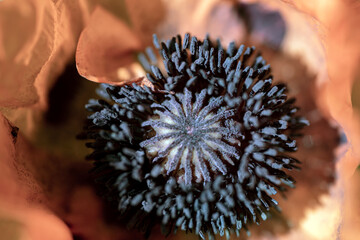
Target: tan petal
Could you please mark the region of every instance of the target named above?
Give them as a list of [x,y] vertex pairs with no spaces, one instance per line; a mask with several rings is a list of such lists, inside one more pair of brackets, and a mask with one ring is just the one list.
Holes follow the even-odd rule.
[[74,53],[78,37],[88,18],[91,10],[91,5],[88,0],[73,1],[67,0],[57,1],[27,0],[20,0],[21,3],[13,1],[6,1],[0,5],[0,71],[2,77],[0,81],[0,106],[5,107],[10,107],[29,106],[40,101],[39,106],[46,107],[46,100],[47,92],[56,78],[62,71]]
[[[328,55],[328,66],[330,79],[322,99],[326,103],[329,108],[330,113],[343,128],[347,136],[350,145],[347,152],[338,163],[338,173],[344,183],[345,193],[343,205],[340,209],[344,209],[341,213],[343,221],[340,226],[341,239],[355,239],[360,234],[359,225],[359,171],[354,172],[360,161],[360,151],[358,146],[360,145],[360,112],[358,108],[352,108],[351,92],[354,82],[359,75],[360,57],[360,31],[359,27],[360,21],[360,6],[358,1],[348,0],[350,1],[337,1],[337,3],[329,14],[327,25],[329,28],[329,35],[326,42],[326,46]],[[354,96],[359,96],[359,92],[354,92]]]
[[48,98],[48,92],[54,84],[58,77],[64,70],[68,63],[74,61],[73,59],[78,39],[82,30],[85,26],[90,16],[90,12],[92,11],[93,7],[89,0],[81,0],[77,1],[67,0],[58,1],[55,5],[55,16],[56,22],[55,27],[54,48],[46,64],[44,65],[36,79],[35,84],[39,97],[39,101],[36,107],[44,110],[47,108]]
[[37,101],[38,97],[35,89],[33,85],[35,78],[44,64],[48,59],[54,46],[54,14],[55,9],[50,1],[30,0],[32,1],[5,1],[0,4],[0,70],[1,74],[0,87],[0,106],[14,107],[31,105]]
[[[326,63],[328,79],[318,88],[318,102],[321,109],[328,114],[328,117],[335,120],[333,124],[338,124],[345,133],[348,143],[345,150],[340,148],[336,169],[337,185],[331,189],[331,194],[322,206],[310,212],[303,221],[302,227],[305,232],[317,239],[355,239],[359,234],[358,223],[358,185],[353,181],[358,178],[358,172],[354,172],[360,161],[360,152],[358,147],[360,143],[360,133],[359,114],[357,110],[352,108],[351,95],[351,89],[358,73],[360,54],[360,30],[358,26],[360,22],[360,17],[358,13],[360,9],[359,2],[354,0],[344,1],[337,0],[333,1],[326,1],[318,0],[310,3],[305,1],[288,1],[296,8],[313,16],[322,40],[323,49],[326,51],[326,57],[322,63],[312,65],[315,67],[319,67]],[[321,228],[316,223],[320,219],[326,219],[327,224]]]
[[99,5],[94,11],[88,25],[81,34],[78,45],[76,55],[77,68],[80,74],[90,80],[97,82],[106,82],[117,81],[118,77],[118,69],[123,66],[131,64],[134,60],[134,51],[140,49],[141,45],[139,40],[126,24],[115,17],[101,7]]
[[15,138],[11,135],[12,127],[6,118],[0,113],[0,154],[1,158],[0,159],[0,167],[1,171],[0,178],[0,196],[2,196],[0,199],[1,201],[5,197],[8,199],[13,200],[18,193],[18,188],[16,179],[16,175],[14,173],[13,164],[15,153],[15,149],[14,142]]
[[[36,202],[41,199],[43,199],[38,186],[32,175],[23,168],[23,166],[19,165],[18,158],[20,151],[23,156],[27,155],[22,145],[19,145],[18,128],[14,127],[0,112],[0,157],[1,155],[0,162],[1,171],[0,180],[0,202],[13,204],[24,205],[26,201],[32,199],[30,203]],[[36,195],[36,201],[34,197],[32,197]]]
[[[92,9],[92,4],[87,0],[72,1],[71,0],[54,1],[41,1],[32,3],[35,8],[40,8],[44,2],[50,2],[51,11],[45,11],[40,14],[47,16],[44,20],[43,26],[48,20],[52,30],[46,37],[42,31],[39,38],[45,38],[52,42],[52,48],[46,54],[48,59],[37,66],[37,72],[25,79],[24,74],[32,69],[35,62],[31,62],[27,65],[22,64],[17,64],[12,61],[5,59],[3,64],[0,68],[4,67],[6,77],[0,80],[0,92],[5,94],[0,95],[0,107],[1,105],[1,99],[4,99],[3,107],[31,106],[31,108],[15,108],[17,109],[2,108],[1,111],[13,122],[21,128],[23,134],[30,138],[34,138],[34,131],[39,126],[35,123],[43,116],[44,111],[48,108],[48,99],[49,91],[53,86],[58,77],[64,70],[67,64],[73,61],[76,46],[80,33],[88,20]],[[35,57],[46,49],[46,44],[40,39],[30,54],[34,53]],[[17,32],[15,37],[20,38],[21,33]],[[24,55],[26,49],[22,49],[20,53]],[[33,13],[34,16],[39,15],[38,11]],[[15,4],[14,9],[19,6]]]
[[43,240],[50,239],[63,240],[72,239],[69,230],[61,220],[47,211],[39,208],[38,204],[34,202],[29,198],[34,190],[29,188],[21,182],[18,175],[19,171],[17,167],[16,155],[15,151],[19,149],[14,145],[17,140],[17,131],[0,112],[0,166],[1,170],[0,181],[0,225],[1,237],[5,239],[36,239]]

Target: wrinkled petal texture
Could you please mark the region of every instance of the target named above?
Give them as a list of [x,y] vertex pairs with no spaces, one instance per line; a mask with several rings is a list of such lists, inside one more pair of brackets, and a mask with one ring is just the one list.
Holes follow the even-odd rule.
[[[360,144],[360,120],[358,111],[352,108],[351,95],[351,90],[354,83],[360,62],[360,31],[359,27],[360,21],[360,5],[359,1],[350,0],[342,1],[326,1],[318,0],[313,3],[302,1],[293,1],[289,0],[288,2],[301,11],[308,13],[321,23],[322,27],[327,30],[322,38],[326,53],[326,57],[327,71],[329,78],[325,85],[320,92],[319,100],[325,111],[339,123],[346,134],[349,145],[346,153],[342,153],[337,164],[338,182],[332,194],[336,203],[324,207],[329,216],[333,212],[338,210],[340,215],[336,217],[337,225],[331,227],[335,229],[328,228],[327,232],[333,233],[330,237],[341,239],[356,239],[359,235],[359,214],[360,210],[359,201],[359,173],[354,171],[360,162],[360,152],[358,147]],[[313,229],[314,233],[319,229]]]
[[69,0],[55,1],[31,0],[21,0],[17,1],[9,0],[1,3],[0,8],[0,71],[1,75],[0,84],[0,106],[12,108],[30,106],[36,103],[41,107],[46,107],[46,103],[47,91],[52,85],[56,76],[63,70],[65,64],[74,52],[78,37],[83,27],[86,20],[86,15],[90,10],[87,0],[73,1]]
[[[1,169],[0,180],[0,226],[1,238],[10,239],[56,239],[63,240],[72,239],[70,232],[64,222],[47,210],[48,200],[43,187],[51,184],[44,184],[37,175],[46,175],[49,169],[41,168],[44,163],[54,159],[45,154],[39,154],[24,137],[24,133],[32,138],[27,126],[36,126],[33,116],[46,110],[48,91],[52,86],[56,78],[61,72],[74,53],[78,37],[91,10],[87,0],[74,1],[70,0],[48,1],[39,0],[17,1],[9,0],[0,2],[0,106],[1,110],[0,117],[0,165]],[[3,113],[11,117],[21,129],[18,137],[16,128],[2,115]]]
[[48,91],[54,84],[56,79],[63,71],[66,65],[70,61],[74,61],[73,57],[80,34],[88,20],[93,7],[89,0],[80,0],[76,1],[70,0],[59,0],[61,1],[56,1],[54,14],[56,18],[55,32],[54,36],[54,48],[48,60],[37,77],[35,82],[35,86],[38,92],[39,98],[38,107],[41,109],[46,109],[48,102]]
[[360,5],[359,1],[349,1],[340,2],[333,8],[334,17],[329,18],[329,24],[330,30],[327,44],[329,75],[331,80],[327,87],[325,95],[332,116],[341,124],[348,138],[350,145],[349,149],[345,156],[339,162],[339,171],[344,180],[345,190],[344,204],[345,208],[341,215],[343,215],[342,228],[340,233],[342,239],[355,239],[360,235],[359,220],[360,207],[359,202],[360,197],[359,192],[359,172],[354,177],[355,168],[360,164],[360,121],[359,112],[352,109],[351,96],[351,90],[360,65],[360,31],[359,27],[360,21]]
[[[352,107],[351,96],[351,89],[359,72],[360,56],[360,31],[359,27],[360,21],[360,5],[359,1],[350,0],[342,1],[337,0],[329,1],[320,0],[308,2],[304,1],[286,0],[285,2],[301,12],[305,13],[313,24],[325,52],[325,62],[317,61],[311,61],[313,66],[318,67],[326,65],[326,70],[318,83],[318,106],[331,118],[335,120],[334,124],[339,124],[345,133],[348,142],[347,149],[338,149],[337,174],[337,183],[330,192],[330,196],[322,202],[323,206],[309,212],[307,217],[302,224],[303,234],[307,234],[306,238],[317,239],[357,239],[359,235],[359,214],[360,210],[359,201],[359,173],[356,169],[360,162],[360,152],[358,147],[360,143],[360,120],[358,110]],[[317,222],[324,218],[328,223],[326,227],[321,227]]]
[[49,1],[32,0],[30,1],[6,1],[1,3],[0,8],[0,71],[1,75],[0,88],[0,105],[8,107],[26,106],[33,104],[39,99],[35,88],[33,84],[37,75],[49,57],[54,47],[54,17],[51,13],[55,10]]
[[[49,91],[53,86],[57,78],[63,71],[66,65],[69,61],[73,61],[75,50],[79,35],[88,19],[93,6],[86,0],[73,1],[69,0],[49,1],[36,0],[25,1],[24,5],[18,2],[9,0],[3,5],[0,4],[0,8],[5,14],[0,16],[0,22],[2,25],[0,29],[0,76],[0,109],[29,139],[33,139],[33,134],[37,127],[36,122],[42,117],[43,113],[48,107],[48,99]],[[22,27],[11,27],[11,22]],[[27,11],[22,11],[23,6],[28,6]],[[4,49],[13,49],[10,54]],[[13,41],[12,38],[22,40]],[[26,29],[21,29],[24,24]],[[22,14],[26,16],[21,18]]]

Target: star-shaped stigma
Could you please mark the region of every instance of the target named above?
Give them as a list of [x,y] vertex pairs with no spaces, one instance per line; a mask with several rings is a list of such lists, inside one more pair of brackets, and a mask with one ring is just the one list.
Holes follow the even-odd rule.
[[[231,126],[236,125],[231,118],[235,114],[235,110],[223,107],[223,97],[208,97],[205,89],[198,94],[193,104],[192,99],[192,94],[186,87],[183,94],[169,95],[169,99],[165,100],[161,104],[155,103],[150,106],[154,109],[155,115],[149,120],[142,123],[142,126],[151,126],[156,135],[140,143],[140,146],[145,148],[148,155],[152,156],[152,161],[156,162],[161,160],[167,175],[174,175],[179,181],[190,185],[192,181],[199,182],[203,181],[208,182],[212,179],[212,174],[216,174],[220,173],[224,175],[228,172],[227,165],[234,165],[233,160],[238,160],[240,157],[235,146],[240,145],[240,143],[235,136],[242,136],[237,129]],[[204,104],[207,99],[208,105]]]

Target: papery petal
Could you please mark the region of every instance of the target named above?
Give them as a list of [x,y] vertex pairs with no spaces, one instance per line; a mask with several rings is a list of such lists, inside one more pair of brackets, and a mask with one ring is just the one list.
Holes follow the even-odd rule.
[[286,23],[287,29],[282,45],[282,49],[288,54],[299,57],[307,66],[310,72],[317,75],[317,82],[320,83],[326,81],[327,77],[326,70],[325,52],[323,44],[323,37],[325,29],[325,26],[310,14],[302,11],[285,2],[276,0],[274,1],[260,0],[259,2],[266,4],[270,8],[278,10],[284,18]]
[[15,150],[14,141],[16,141],[16,137],[11,134],[14,130],[14,129],[10,124],[6,118],[0,113],[0,157],[1,155],[0,162],[0,167],[1,171],[0,180],[0,196],[6,196],[13,201],[15,195],[17,195],[19,190],[17,188],[18,186],[16,180],[16,176],[14,173],[14,169],[12,168],[15,154]]
[[1,74],[0,87],[0,106],[5,107],[10,107],[29,106],[39,101],[41,107],[46,107],[46,99],[47,91],[52,85],[56,76],[62,71],[65,65],[74,52],[78,37],[88,17],[87,15],[91,10],[90,5],[87,0],[75,1],[66,0],[58,1],[51,1],[33,0],[27,1],[19,0],[22,2],[16,1],[6,1],[1,3],[0,8],[0,70]]
[[91,17],[88,25],[81,34],[77,48],[76,57],[77,67],[80,74],[90,80],[97,82],[105,82],[118,81],[118,71],[120,67],[131,64],[134,60],[134,56],[133,51],[141,49],[141,44],[136,36],[125,23],[121,21],[99,6],[94,11]]
[[[333,233],[330,239],[355,239],[359,234],[358,221],[357,217],[359,212],[358,201],[358,194],[354,180],[358,178],[354,172],[360,161],[360,153],[358,147],[360,143],[360,120],[359,115],[356,109],[352,109],[351,96],[351,89],[357,73],[360,59],[360,30],[358,26],[360,23],[360,17],[358,13],[360,9],[359,2],[351,0],[345,1],[322,1],[320,0],[311,2],[290,0],[289,2],[297,9],[310,15],[319,23],[318,28],[326,54],[326,58],[324,62],[327,66],[326,74],[329,78],[321,87],[318,92],[318,99],[319,107],[331,117],[341,126],[346,135],[345,139],[348,141],[349,145],[346,153],[342,150],[337,163],[337,184],[333,187],[328,204],[315,210],[304,219],[304,223],[309,222],[320,214],[325,220],[335,215],[337,222],[329,225],[324,229],[320,230],[314,224],[306,230],[314,236],[320,237],[323,231]],[[313,65],[317,67],[320,65]]]
[[[3,105],[3,107],[11,107],[24,106],[16,103],[16,99],[28,99],[28,94],[34,99],[26,104],[32,108],[22,108],[12,109],[6,108],[0,109],[9,119],[22,129],[22,133],[32,140],[34,133],[37,127],[35,122],[42,118],[44,112],[48,107],[48,99],[49,91],[53,86],[59,75],[63,72],[66,65],[70,61],[74,61],[73,59],[79,35],[89,18],[90,13],[92,10],[92,4],[87,0],[71,1],[73,0],[60,0],[58,1],[41,1],[37,2],[33,1],[34,8],[39,8],[46,3],[52,11],[43,10],[41,13],[35,12],[31,12],[30,16],[34,15],[33,17],[37,19],[37,15],[44,15],[43,23],[44,27],[52,28],[48,35],[44,35],[43,25],[40,26],[39,39],[44,38],[51,42],[52,46],[47,53],[47,60],[38,64],[37,73],[32,75],[28,80],[23,78],[25,73],[33,68],[33,63],[19,66],[8,60],[3,60],[5,65],[15,66],[17,70],[11,69],[4,69],[4,73],[8,78],[1,78],[0,83],[4,85],[0,87],[0,92],[4,91],[5,95],[0,96],[0,105],[2,98],[10,98]],[[34,58],[47,49],[44,40],[40,41],[29,54]],[[16,32],[16,38],[21,38],[22,32]],[[19,5],[14,4],[13,8],[16,9]],[[17,78],[21,79],[22,83],[17,82]],[[24,48],[21,54],[24,55]]]
[[49,89],[53,86],[56,79],[64,70],[66,65],[69,62],[74,61],[73,58],[80,33],[88,21],[93,7],[89,0],[80,0],[76,1],[70,0],[60,0],[55,3],[55,20],[56,18],[54,41],[54,48],[47,62],[43,67],[36,79],[35,84],[39,97],[39,101],[36,108],[44,109],[47,108],[48,94]]
[[360,162],[360,151],[358,147],[360,144],[360,133],[359,114],[356,110],[352,109],[351,96],[351,89],[358,73],[360,61],[360,30],[358,26],[360,23],[360,4],[356,1],[346,1],[348,4],[340,2],[333,10],[332,18],[330,18],[328,23],[329,29],[329,35],[326,42],[326,46],[328,57],[327,61],[328,65],[329,76],[331,80],[327,86],[325,96],[330,112],[343,128],[352,147],[350,152],[353,152],[354,156],[353,160],[346,159],[340,163],[343,172],[346,178],[352,176],[355,169]]
[[[360,119],[358,111],[352,108],[351,97],[351,89],[357,73],[360,59],[360,31],[359,27],[360,21],[360,17],[358,13],[360,9],[359,2],[351,0],[345,1],[322,1],[318,0],[311,4],[303,1],[290,1],[294,6],[302,11],[313,14],[316,19],[321,22],[327,31],[323,41],[327,55],[326,58],[329,79],[319,95],[319,101],[323,107],[341,126],[346,134],[349,145],[346,153],[341,155],[337,165],[338,185],[332,190],[338,193],[331,195],[336,202],[325,213],[329,215],[335,212],[338,218],[338,226],[329,226],[327,231],[331,231],[335,233],[333,239],[337,238],[344,239],[355,239],[359,235],[358,220],[357,216],[359,215],[357,183],[353,181],[358,179],[358,173],[353,174],[360,161],[360,153],[358,147],[360,143]],[[314,234],[319,230],[314,227],[310,229]],[[307,218],[311,219],[311,215]]]
[[360,120],[359,109],[352,109],[351,96],[351,89],[359,71],[360,59],[360,31],[359,27],[360,21],[360,6],[358,1],[338,1],[328,19],[329,33],[326,43],[327,50],[330,81],[324,94],[324,101],[328,104],[330,113],[339,123],[343,128],[349,142],[350,146],[347,152],[338,164],[339,175],[344,183],[345,192],[342,215],[343,220],[341,223],[340,234],[342,239],[354,239],[353,236],[359,236],[360,232],[358,227],[359,205],[359,183],[353,181],[359,181],[358,171],[354,172],[360,161],[360,151],[358,146],[360,145]]
[[55,21],[54,17],[55,9],[50,1],[32,0],[28,1],[5,1],[0,4],[0,71],[1,75],[0,86],[0,106],[13,107],[30,105],[36,102],[38,98],[36,91],[33,85],[36,77],[45,63],[48,59],[54,47],[54,27]]
[[19,154],[26,155],[23,146],[20,142],[22,142],[22,137],[18,137],[18,128],[14,127],[0,112],[0,165],[1,169],[0,182],[0,202],[16,204],[22,205],[26,203],[26,201],[31,199],[31,202],[39,202],[43,200],[41,192],[38,185],[32,175],[23,168],[23,166],[19,165]]
[[69,230],[61,220],[47,211],[39,208],[40,206],[29,198],[34,190],[23,184],[19,178],[17,165],[16,154],[17,148],[15,143],[17,140],[17,129],[10,124],[6,118],[0,113],[0,166],[1,170],[0,181],[0,221],[1,237],[7,239],[11,237],[17,236],[19,237],[14,239],[36,239],[43,240],[50,239],[63,240],[72,239]]

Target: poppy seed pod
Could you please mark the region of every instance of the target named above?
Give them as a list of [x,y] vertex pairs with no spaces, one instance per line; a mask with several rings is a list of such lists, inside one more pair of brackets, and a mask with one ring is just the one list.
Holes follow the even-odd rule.
[[[217,235],[229,237],[231,233],[239,234],[241,229],[247,230],[247,225],[265,220],[272,208],[278,209],[277,202],[271,197],[278,192],[294,186],[294,180],[285,171],[298,168],[299,161],[293,158],[290,153],[297,150],[295,138],[300,136],[299,130],[309,124],[307,120],[297,115],[298,108],[294,105],[295,99],[288,99],[286,85],[273,83],[270,67],[260,55],[256,53],[254,47],[237,46],[232,42],[225,50],[219,41],[213,42],[207,36],[202,42],[186,33],[184,39],[178,36],[160,44],[154,35],[154,45],[160,54],[155,54],[152,48],[147,48],[144,54],[139,54],[139,60],[143,67],[152,86],[141,86],[136,84],[121,86],[103,85],[97,90],[102,100],[90,100],[86,107],[91,113],[83,137],[94,140],[87,145],[95,150],[88,158],[94,160],[95,166],[94,171],[107,197],[118,206],[120,218],[127,219],[128,225],[148,232],[156,224],[160,224],[165,235],[178,229],[197,234],[203,239],[207,236],[211,239]],[[158,63],[159,56],[163,59],[162,64]]]

